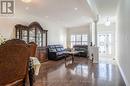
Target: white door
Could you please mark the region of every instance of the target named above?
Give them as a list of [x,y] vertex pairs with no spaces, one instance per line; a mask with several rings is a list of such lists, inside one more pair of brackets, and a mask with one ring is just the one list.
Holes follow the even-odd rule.
[[111,56],[112,54],[112,42],[111,44],[112,40],[112,34],[108,34],[107,33],[103,34],[98,34],[98,40],[99,54],[101,56]]

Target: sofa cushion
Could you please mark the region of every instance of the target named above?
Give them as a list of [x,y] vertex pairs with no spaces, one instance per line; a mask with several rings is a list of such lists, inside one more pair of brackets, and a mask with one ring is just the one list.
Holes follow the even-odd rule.
[[56,48],[56,49],[59,53],[61,50],[61,48]]
[[55,48],[50,48],[49,51],[52,52],[57,52]]
[[77,51],[79,51],[79,47],[77,47],[73,48]]
[[64,54],[62,53],[64,52],[58,52],[55,54],[60,55]]
[[[62,45],[48,45],[48,58],[51,60],[58,60],[64,58],[65,54],[64,53],[65,50]],[[54,53],[51,53],[52,52]]]
[[60,48],[62,52],[63,51],[66,50],[62,47]]
[[72,47],[77,51],[79,51],[80,55],[80,56],[84,56],[87,57],[88,50],[88,46],[86,45],[76,45]]
[[86,51],[88,49],[84,48],[79,48],[80,51]]

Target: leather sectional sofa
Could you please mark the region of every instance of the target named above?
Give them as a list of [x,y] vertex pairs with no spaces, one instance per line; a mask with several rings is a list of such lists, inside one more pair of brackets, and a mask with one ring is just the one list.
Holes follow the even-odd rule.
[[48,59],[51,60],[58,60],[62,59],[66,56],[68,56],[64,53],[65,51],[65,50],[62,45],[48,45]]
[[80,52],[75,56],[85,57],[88,57],[88,45],[75,45],[73,47],[75,50],[76,51]]

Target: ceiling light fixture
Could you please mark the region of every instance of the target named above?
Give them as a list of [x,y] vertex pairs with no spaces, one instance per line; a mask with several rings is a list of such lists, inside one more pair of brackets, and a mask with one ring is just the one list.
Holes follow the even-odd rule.
[[45,16],[45,18],[48,18],[50,16]]
[[29,7],[26,7],[25,10],[29,10]]
[[111,22],[110,21],[110,17],[107,17],[105,24],[107,26],[109,26]]
[[33,0],[21,0],[26,3],[29,3]]
[[75,11],[79,10],[77,9],[79,8],[74,8]]

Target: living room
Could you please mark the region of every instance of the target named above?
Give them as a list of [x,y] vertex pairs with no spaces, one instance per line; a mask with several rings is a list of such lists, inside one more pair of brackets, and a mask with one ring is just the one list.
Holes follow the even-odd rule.
[[[0,0],[1,5],[0,22],[0,71],[1,76],[0,81],[0,86],[35,86],[89,86],[129,86],[130,77],[129,72],[130,72],[129,67],[129,15],[130,1],[128,0],[120,1],[122,0],[93,0],[95,1],[87,0]],[[20,57],[27,57],[34,57],[30,59],[25,61],[25,59],[14,59]],[[29,46],[30,51],[22,50],[23,46],[24,45]],[[31,63],[36,60],[36,65]],[[21,49],[17,47],[15,47],[21,45]],[[23,51],[26,51],[25,56],[24,56]],[[23,65],[26,69],[27,70],[22,69]],[[19,77],[24,73],[24,77]],[[14,67],[17,62],[17,68]],[[19,71],[17,70],[22,70],[25,72]],[[31,56],[26,56],[29,54]],[[32,65],[27,65],[28,63]],[[11,77],[16,75],[16,77]],[[14,58],[12,59],[8,57]]]

